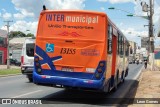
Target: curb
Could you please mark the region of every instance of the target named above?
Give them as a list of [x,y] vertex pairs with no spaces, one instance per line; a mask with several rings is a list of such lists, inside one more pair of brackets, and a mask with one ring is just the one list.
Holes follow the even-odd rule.
[[[130,90],[132,86],[133,86],[135,82],[134,81],[130,81],[132,82],[128,85],[127,85],[125,90],[126,92],[125,93],[121,93],[120,96],[120,98],[125,98],[127,94]],[[135,80],[139,81],[139,79],[143,71],[142,72],[143,68],[144,67],[142,67],[134,78]],[[120,100],[120,102],[121,102],[121,101]]]
[[[127,86],[125,91],[127,91],[125,93],[120,95],[120,97],[125,98],[127,94],[130,90],[134,84],[136,82],[132,82]],[[138,81],[139,81],[139,77],[140,78],[143,71],[142,72],[143,68],[144,67],[142,67],[137,74],[133,79],[134,79]]]
[[0,77],[5,77],[14,76],[21,75],[21,73],[16,73],[18,74],[14,74],[4,75],[0,75]]

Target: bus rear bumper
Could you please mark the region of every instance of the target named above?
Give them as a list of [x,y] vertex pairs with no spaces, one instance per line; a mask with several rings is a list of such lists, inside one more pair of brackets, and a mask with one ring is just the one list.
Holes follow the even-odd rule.
[[52,76],[44,75],[40,75],[35,72],[33,72],[33,82],[35,83],[47,85],[59,85],[68,87],[79,88],[87,88],[92,89],[101,90],[103,86],[103,83],[104,79],[96,80],[84,79],[76,78],[66,77]]

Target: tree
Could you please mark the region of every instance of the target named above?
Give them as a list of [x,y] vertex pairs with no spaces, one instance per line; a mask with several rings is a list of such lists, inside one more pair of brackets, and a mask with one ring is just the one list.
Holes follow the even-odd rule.
[[29,33],[25,36],[28,37],[34,37],[34,34],[30,33]]
[[26,34],[22,33],[24,32],[18,31],[13,31],[11,32],[10,33],[9,38],[20,37],[26,37]]

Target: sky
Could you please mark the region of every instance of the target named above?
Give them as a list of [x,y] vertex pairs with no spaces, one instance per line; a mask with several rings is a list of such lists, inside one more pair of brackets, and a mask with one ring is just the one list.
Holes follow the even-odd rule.
[[[39,13],[41,12],[43,4],[44,5],[46,5],[47,9],[53,10],[66,9],[88,10],[94,11],[98,11],[106,13],[108,16],[115,24],[124,34],[128,39],[129,40],[136,42],[140,47],[140,42],[141,38],[138,36],[147,37],[148,35],[148,26],[144,27],[144,25],[148,25],[148,20],[137,16],[142,16],[147,15],[147,13],[142,11],[141,2],[145,2],[149,4],[149,0],[1,0],[0,3],[0,29],[6,30],[6,23],[3,21],[9,21],[7,20],[14,21],[10,23],[10,31],[21,31],[27,34],[28,33],[32,33],[36,35]],[[160,31],[160,0],[154,0],[154,17],[153,15],[154,28],[155,44],[156,46],[160,46],[160,37],[157,37],[157,32]],[[126,15],[130,13],[134,13],[137,17],[129,17]],[[117,9],[113,10],[109,10],[108,8],[110,7],[114,7]]]

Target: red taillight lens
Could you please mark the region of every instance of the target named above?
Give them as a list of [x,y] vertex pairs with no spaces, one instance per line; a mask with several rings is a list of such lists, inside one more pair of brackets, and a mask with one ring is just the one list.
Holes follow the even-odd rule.
[[24,56],[21,56],[21,65],[25,64],[24,63]]
[[37,67],[41,65],[37,62],[36,65]]
[[39,58],[37,56],[35,59],[35,62],[38,62],[39,60]]
[[102,73],[102,69],[100,67],[98,70],[98,73]]
[[100,67],[104,67],[104,63],[100,63]]

